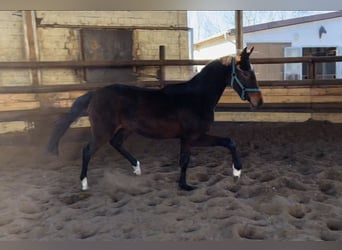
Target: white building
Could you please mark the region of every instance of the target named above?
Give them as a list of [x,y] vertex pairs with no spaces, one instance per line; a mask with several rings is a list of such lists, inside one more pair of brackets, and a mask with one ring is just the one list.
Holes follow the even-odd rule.
[[[244,46],[255,46],[255,51],[252,55],[257,58],[268,57],[277,57],[318,56],[327,56],[342,55],[342,11],[328,13],[285,20],[244,27],[243,34]],[[199,42],[194,45],[195,52],[194,55],[195,59],[210,59],[229,54],[235,54],[235,30],[233,29],[219,35]],[[308,78],[308,66],[304,64],[298,63],[297,64],[277,65],[255,65],[257,76],[260,80],[303,79]],[[322,63],[317,65],[316,79],[327,79],[342,78],[342,62],[333,63]]]

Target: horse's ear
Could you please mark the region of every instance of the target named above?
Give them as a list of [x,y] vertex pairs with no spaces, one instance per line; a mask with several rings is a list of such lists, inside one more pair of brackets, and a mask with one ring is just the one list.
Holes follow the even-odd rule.
[[241,56],[245,54],[247,54],[247,47],[245,47],[241,52],[240,54]]
[[250,50],[249,54],[248,52],[249,56],[253,51],[254,49],[254,45]]
[[249,51],[248,53],[247,51],[247,47],[244,48],[240,54],[240,56],[246,58],[246,57],[249,58],[249,57],[253,51],[254,49],[254,45]]
[[253,46],[249,52],[247,52],[247,47],[245,47],[240,54],[240,63],[239,61],[241,68],[241,69],[245,70],[249,70],[250,68],[249,58],[254,48]]

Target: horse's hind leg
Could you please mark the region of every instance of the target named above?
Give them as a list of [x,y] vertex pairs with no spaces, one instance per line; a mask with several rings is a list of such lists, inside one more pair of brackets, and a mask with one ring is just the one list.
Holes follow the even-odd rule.
[[91,156],[90,144],[88,144],[83,148],[82,163],[82,168],[80,178],[82,186],[82,190],[86,190],[88,189],[88,185],[87,176],[88,166]]
[[137,175],[141,175],[141,173],[140,162],[133,157],[122,145],[124,140],[127,138],[127,133],[126,135],[124,129],[120,129],[113,137],[110,141],[110,144],[125,158],[131,163],[134,171],[133,172]]
[[83,148],[82,161],[82,168],[81,172],[80,177],[82,188],[82,190],[86,190],[89,189],[87,177],[88,168],[89,162],[91,158],[96,152],[104,143],[104,141],[99,139],[101,139],[101,137],[97,137],[93,136],[90,142]]

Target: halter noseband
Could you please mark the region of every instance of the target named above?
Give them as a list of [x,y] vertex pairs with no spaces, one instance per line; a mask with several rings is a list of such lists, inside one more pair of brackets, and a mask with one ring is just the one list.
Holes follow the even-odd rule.
[[236,66],[234,57],[233,56],[231,62],[232,66],[232,70],[231,85],[232,89],[234,85],[234,79],[237,84],[238,84],[242,91],[240,97],[242,100],[246,100],[246,92],[261,92],[261,89],[259,88],[246,88],[241,82],[237,76],[236,71]]

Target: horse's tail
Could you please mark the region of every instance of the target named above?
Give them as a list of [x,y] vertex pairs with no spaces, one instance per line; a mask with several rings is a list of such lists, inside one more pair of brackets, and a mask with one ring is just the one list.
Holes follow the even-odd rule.
[[88,106],[90,102],[92,96],[92,92],[87,92],[87,93],[77,98],[74,102],[71,108],[66,114],[62,115],[61,119],[57,122],[48,143],[47,147],[47,151],[51,153],[58,154],[58,145],[61,138],[70,126],[82,113]]

